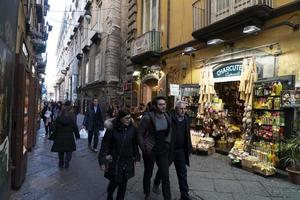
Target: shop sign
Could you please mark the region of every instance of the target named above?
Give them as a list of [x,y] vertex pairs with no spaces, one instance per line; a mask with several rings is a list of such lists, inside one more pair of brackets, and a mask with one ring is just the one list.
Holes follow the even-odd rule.
[[234,81],[239,80],[241,75],[242,71],[243,68],[242,63],[232,63],[228,64],[222,65],[218,67],[216,67],[213,71],[213,77],[215,82],[219,82]]
[[170,84],[170,95],[173,96],[179,96],[180,94],[180,89],[179,84]]

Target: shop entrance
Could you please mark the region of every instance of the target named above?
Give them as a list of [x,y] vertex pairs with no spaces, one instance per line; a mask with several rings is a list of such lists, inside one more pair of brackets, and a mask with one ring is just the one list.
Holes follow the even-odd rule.
[[156,77],[152,76],[149,76],[143,80],[142,93],[142,103],[146,105],[147,103],[157,96],[158,92],[158,79]]
[[[240,81],[232,81],[234,82],[215,83],[215,90],[219,100],[223,101],[223,108],[219,111],[218,116],[219,120],[216,120],[216,126],[221,126],[225,124],[228,130],[224,131],[224,134],[220,132],[213,132],[212,135],[215,139],[216,143],[216,151],[224,154],[228,154],[230,150],[233,146],[236,139],[241,137],[242,131],[242,122],[244,110],[244,101],[239,100],[239,89]],[[218,128],[219,127],[213,127]]]

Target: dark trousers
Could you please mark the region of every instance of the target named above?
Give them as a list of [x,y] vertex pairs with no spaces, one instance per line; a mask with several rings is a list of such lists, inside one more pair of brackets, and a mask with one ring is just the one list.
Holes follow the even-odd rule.
[[162,189],[163,195],[165,200],[171,200],[170,182],[169,179],[169,170],[168,153],[166,150],[165,152],[159,153],[144,154],[143,156],[144,164],[144,171],[143,184],[144,194],[146,195],[150,195],[150,191],[151,179],[153,173],[154,163],[156,162],[159,172],[160,170],[160,175],[162,182]]
[[50,132],[50,124],[49,122],[47,126],[46,124],[46,120],[43,120],[45,128],[46,135],[48,135]]
[[107,196],[107,200],[113,200],[113,194],[116,188],[118,187],[117,195],[116,200],[124,200],[125,196],[125,194],[127,186],[127,179],[124,178],[122,181],[123,182],[118,182],[110,181],[108,186],[107,191],[108,195]]
[[59,160],[59,165],[62,166],[66,163],[69,163],[71,160],[72,156],[72,152],[58,152]]
[[[187,172],[186,161],[185,156],[184,149],[179,149],[181,150],[175,150],[174,152],[174,156],[173,160],[175,167],[178,180],[179,184],[179,188],[181,193],[182,200],[183,198],[190,196],[188,195],[189,189],[187,181]],[[161,177],[160,178],[160,173],[161,172],[157,171],[156,176],[154,182],[155,185],[158,186],[160,185]],[[171,162],[170,164],[172,164]]]
[[98,145],[99,139],[99,130],[91,130],[93,131],[88,131],[88,143],[90,147],[91,144],[93,139],[94,142],[93,145],[94,150],[95,149],[96,149]]

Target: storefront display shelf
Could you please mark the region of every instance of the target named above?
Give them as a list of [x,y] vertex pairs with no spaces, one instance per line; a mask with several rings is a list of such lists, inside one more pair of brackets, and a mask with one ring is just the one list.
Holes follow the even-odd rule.
[[292,104],[290,105],[283,105],[282,108],[300,108],[300,104]]
[[[266,124],[257,124],[260,126],[278,126],[278,125]],[[285,127],[285,125],[279,125],[281,127]]]
[[270,138],[269,139],[255,134],[254,135],[257,139],[261,139],[269,142],[279,142],[284,140],[282,139],[277,137],[273,137],[273,136]]
[[227,149],[223,148],[215,147],[215,151],[220,154],[224,155],[228,155],[231,149],[232,148],[225,148]]
[[281,95],[254,95],[254,97],[259,98],[265,98],[272,97],[276,98],[277,97],[281,97]]
[[264,111],[277,112],[284,112],[284,110],[280,109],[275,109],[277,110],[273,109],[258,109],[256,108],[252,110],[257,111]]

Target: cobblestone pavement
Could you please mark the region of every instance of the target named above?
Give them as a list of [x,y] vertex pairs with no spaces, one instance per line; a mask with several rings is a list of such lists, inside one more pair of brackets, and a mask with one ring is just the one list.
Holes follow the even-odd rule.
[[[57,154],[50,152],[52,142],[46,139],[44,133],[44,129],[38,131],[36,147],[29,153],[27,175],[26,179],[22,187],[17,191],[11,191],[11,200],[106,200],[106,187],[108,182],[103,176],[103,172],[99,169],[97,161],[97,154],[90,151],[87,147],[87,139],[81,139],[77,141],[77,151],[73,153],[73,157],[69,169],[59,169]],[[300,186],[293,185],[284,178],[273,177],[265,178],[232,166],[230,164],[227,157],[217,154],[210,156],[191,156],[191,167],[188,171],[188,180],[192,196],[196,199],[213,200],[300,200]],[[142,200],[144,196],[142,190],[143,164],[137,164],[135,177],[129,180],[128,185],[128,189],[125,200]],[[170,177],[173,199],[179,199],[179,192],[176,174],[173,165],[170,169]],[[163,200],[161,195],[152,195],[153,200]],[[79,121],[83,119],[79,118]]]

